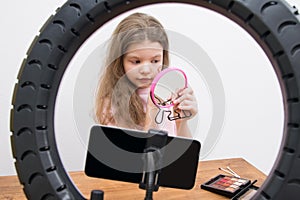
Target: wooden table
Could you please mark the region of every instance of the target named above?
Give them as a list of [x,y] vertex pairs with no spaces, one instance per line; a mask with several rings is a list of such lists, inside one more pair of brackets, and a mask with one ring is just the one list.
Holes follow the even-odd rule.
[[[264,182],[266,175],[250,164],[242,158],[234,158],[232,159],[227,159],[207,161],[200,161],[199,163],[195,185],[193,189],[189,190],[166,188],[160,187],[158,192],[154,192],[153,196],[155,200],[171,200],[184,199],[193,200],[206,199],[204,200],[212,199],[216,200],[223,199],[229,199],[219,195],[215,194],[199,188],[201,184],[207,181],[211,178],[221,173],[224,174],[217,168],[228,166],[241,176],[241,177],[253,180],[257,179],[259,181],[254,185],[259,186]],[[104,199],[107,200],[143,200],[145,195],[145,191],[138,188],[137,184],[128,183],[87,177],[83,172],[70,172],[70,175],[74,183],[85,197],[89,199],[91,190],[96,189],[100,189],[104,191]],[[22,187],[19,182],[17,176],[2,176],[0,179],[0,200],[19,200],[26,199]]]

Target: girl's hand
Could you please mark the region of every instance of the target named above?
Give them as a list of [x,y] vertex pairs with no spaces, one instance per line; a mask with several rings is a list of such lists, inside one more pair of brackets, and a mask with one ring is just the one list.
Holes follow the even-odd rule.
[[[184,111],[189,111],[192,115],[191,117],[195,116],[198,112],[198,107],[197,102],[192,89],[189,87],[186,88],[177,90],[175,96],[173,96],[174,110],[179,111],[179,112],[183,110]],[[182,120],[186,119],[190,119],[188,118],[183,118]]]

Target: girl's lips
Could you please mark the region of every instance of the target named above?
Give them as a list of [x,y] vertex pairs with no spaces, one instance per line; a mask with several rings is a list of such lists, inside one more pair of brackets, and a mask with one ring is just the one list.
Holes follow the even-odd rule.
[[153,80],[150,78],[139,78],[138,80],[141,82],[148,82]]

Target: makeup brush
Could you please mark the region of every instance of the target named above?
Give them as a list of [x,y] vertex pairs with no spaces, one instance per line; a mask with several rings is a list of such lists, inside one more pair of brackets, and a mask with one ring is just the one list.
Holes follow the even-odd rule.
[[237,176],[240,176],[235,172],[229,167],[229,166],[225,167],[230,171]]
[[219,168],[219,170],[223,171],[232,175],[235,177],[240,178],[240,176],[235,173],[223,168]]

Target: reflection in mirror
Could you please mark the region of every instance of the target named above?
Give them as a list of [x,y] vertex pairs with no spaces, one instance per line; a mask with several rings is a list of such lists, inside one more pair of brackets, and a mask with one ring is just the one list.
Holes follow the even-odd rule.
[[[113,19],[96,31],[81,47],[73,58],[65,73],[58,92],[55,110],[55,129],[57,144],[64,166],[70,171],[83,169],[85,155],[90,128],[94,125],[93,114],[94,97],[102,62],[106,52],[105,43],[118,23],[131,13],[138,12],[150,13],[161,21],[170,34],[170,66],[182,67],[188,78],[188,85],[192,87],[197,100],[199,113],[189,121],[192,128],[193,137],[201,141],[203,145],[200,156],[201,160],[217,159],[237,157],[243,157],[267,175],[273,165],[277,155],[282,136],[284,119],[281,90],[273,68],[270,62],[263,51],[249,34],[236,24],[223,16],[207,9],[183,4],[157,4],[136,9],[125,13]],[[227,37],[220,37],[220,32]],[[175,18],[169,18],[170,14]]]

